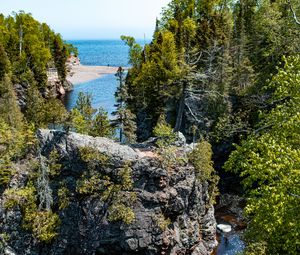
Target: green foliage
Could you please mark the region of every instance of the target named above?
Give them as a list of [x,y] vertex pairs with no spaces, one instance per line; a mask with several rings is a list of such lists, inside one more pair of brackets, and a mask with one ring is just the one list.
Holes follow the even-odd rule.
[[59,34],[54,36],[53,47],[53,52],[55,65],[60,79],[62,82],[65,81],[67,75],[66,66],[67,57],[68,57],[70,53],[68,52],[67,47],[70,49],[72,49],[71,47],[64,44]]
[[54,151],[53,149],[49,155],[48,164],[49,164],[50,176],[56,176],[60,174],[60,171],[62,166],[63,165],[59,164],[59,154],[57,150],[55,148]]
[[212,159],[212,150],[211,146],[208,142],[204,141],[199,142],[196,147],[189,155],[189,160],[191,161],[195,168],[197,172],[198,176],[201,180],[209,180],[214,171]]
[[88,147],[86,147],[81,149],[81,158],[87,165],[87,171],[83,173],[82,178],[78,180],[76,189],[79,194],[84,195],[88,195],[100,199],[108,205],[108,220],[113,221],[122,221],[126,224],[130,224],[134,220],[135,216],[131,206],[136,199],[136,195],[133,189],[132,170],[129,163],[124,164],[124,166],[118,169],[116,174],[109,175],[101,173],[100,169],[104,167],[107,164],[108,158],[102,154]]
[[0,233],[0,252],[3,253],[5,252],[5,248],[7,247],[7,241],[9,241],[10,237],[7,233]]
[[69,194],[70,196],[70,191],[68,189],[64,184],[60,189],[58,189],[59,208],[59,210],[62,210],[68,207],[70,203],[70,199]]
[[83,195],[96,195],[96,197],[99,192],[103,192],[110,184],[110,177],[106,176],[101,176],[99,170],[107,165],[109,159],[106,155],[101,153],[90,147],[84,147],[80,149],[80,156],[84,163],[87,165],[88,171],[83,174],[80,180],[77,181],[77,192]]
[[108,117],[108,113],[103,109],[105,108],[100,107],[92,122],[92,128],[89,134],[93,136],[105,137],[112,138],[114,135],[114,130],[112,127]]
[[6,189],[4,193],[4,204],[5,208],[10,209],[14,207],[19,206],[21,209],[23,217],[23,227],[26,229],[31,231],[34,237],[44,242],[50,242],[56,237],[57,233],[57,229],[60,223],[59,216],[51,211],[42,211],[37,208],[37,196],[35,187],[30,182],[25,188],[19,189],[11,188],[13,189]]
[[21,159],[27,154],[35,147],[36,143],[36,139],[33,132],[32,128],[24,125],[24,126],[18,129],[9,126],[4,120],[0,118],[0,182],[1,186],[5,186],[9,182],[12,175],[14,171],[12,165],[13,161],[17,159]]
[[22,128],[23,123],[23,116],[17,102],[17,100],[13,87],[11,80],[8,75],[5,74],[0,80],[0,118],[1,118],[8,124],[13,127],[18,128]]
[[176,139],[176,135],[171,127],[171,125],[166,122],[165,117],[164,115],[161,115],[156,126],[153,131],[154,134],[157,138],[156,144],[158,147],[156,150],[156,152],[159,157],[160,162],[163,168],[168,169],[168,171],[172,172],[176,167],[184,165],[188,162],[187,161],[186,155],[182,155],[182,154],[183,153],[178,151],[178,147],[171,145],[174,143]]
[[87,122],[92,120],[94,113],[95,115],[96,110],[92,108],[92,95],[90,94],[86,94],[82,92],[80,92],[76,101],[76,104],[74,108],[78,110],[79,112],[84,118]]
[[215,196],[218,194],[217,183],[218,185],[219,178],[216,173],[213,166],[212,155],[212,149],[210,144],[206,141],[200,141],[196,146],[192,152],[188,155],[189,160],[193,165],[195,168],[197,176],[201,181],[207,181],[210,183],[209,190],[211,201],[214,201]]
[[246,248],[246,249],[243,254],[246,255],[267,255],[267,251],[266,250],[267,246],[266,243],[262,242],[258,243],[250,243]]
[[6,73],[7,75],[9,72],[10,63],[6,52],[5,51],[5,50],[2,44],[0,42],[0,79],[3,79]]
[[168,145],[170,146],[165,146],[159,147],[156,151],[157,155],[158,154],[161,165],[164,169],[166,169],[170,172],[171,172],[177,168],[175,167],[187,165],[186,164],[187,162],[188,161],[185,155],[182,155],[182,152],[178,151],[178,147]]
[[86,195],[93,195],[93,196],[97,195],[97,193],[102,191],[105,190],[110,183],[110,178],[106,177],[107,178],[102,178],[101,175],[100,175],[96,173],[91,173],[93,174],[87,174],[83,175],[79,181],[77,181],[77,185],[76,189],[79,194]]
[[108,156],[102,153],[101,153],[90,147],[84,147],[80,148],[80,156],[83,161],[87,164],[89,169],[92,170],[96,170],[97,166],[98,167],[106,166],[109,160]]
[[158,215],[155,215],[154,220],[154,221],[160,229],[160,230],[164,231],[167,230],[167,229],[171,223],[171,222],[170,218],[166,218],[162,213]]
[[19,206],[23,207],[27,205],[31,205],[35,203],[35,193],[36,191],[34,187],[33,186],[29,186],[22,189],[18,189],[14,188],[10,189],[6,189],[4,193],[4,199],[5,197],[4,206],[7,209],[15,208],[13,207]]
[[3,186],[7,185],[9,182],[14,173],[14,169],[13,169],[11,160],[6,156],[7,157],[3,157],[0,161],[0,185]]
[[50,124],[59,124],[64,123],[67,115],[67,111],[60,100],[53,98],[46,99],[42,97],[35,84],[31,84],[27,90],[26,101],[27,99],[25,115],[27,121],[34,124],[37,127],[46,127]]
[[111,124],[108,118],[108,113],[101,107],[97,110],[92,107],[92,96],[89,94],[85,94],[81,91],[76,102],[76,105],[71,111],[68,118],[67,123],[65,123],[65,130],[70,128],[74,130],[79,133],[86,134],[94,136],[99,136],[111,138],[114,136],[114,129]]
[[66,50],[67,48],[68,55],[71,55],[72,54],[76,57],[78,57],[78,48],[71,44],[67,43],[66,45],[65,43]]
[[126,224],[130,224],[134,221],[135,217],[135,215],[131,208],[123,204],[115,203],[113,203],[109,208],[109,213],[108,220],[111,221],[121,221],[125,223]]
[[[50,29],[48,25],[44,23],[40,23],[33,18],[30,14],[21,11],[18,13],[14,13],[13,16],[4,17],[3,15],[0,21],[0,25],[1,29],[0,34],[0,42],[7,54],[8,58],[12,65],[11,69],[14,82],[25,82],[31,84],[30,80],[24,80],[24,74],[30,71],[33,75],[33,79],[36,83],[38,88],[45,88],[47,84],[47,69],[50,63],[54,62],[54,65],[57,67],[60,78],[64,80],[66,72],[65,63],[67,58],[71,52],[76,52],[74,47],[63,42],[61,36]],[[2,56],[0,60],[4,60]]]
[[32,231],[34,237],[35,237],[41,241],[47,243],[52,241],[57,235],[57,229],[60,224],[60,221],[59,216],[51,211],[32,211],[29,209],[25,209],[24,222],[24,228]]
[[141,63],[141,58],[140,58],[142,51],[142,47],[137,43],[133,37],[125,36],[121,36],[121,40],[122,40],[128,45],[130,49],[129,54],[129,63],[134,66],[139,66]]
[[128,99],[128,93],[127,88],[125,84],[124,71],[122,67],[119,67],[117,73],[114,75],[116,76],[119,83],[119,85],[116,92],[115,93],[116,105],[115,103],[116,111],[111,114],[115,116],[115,118],[112,122],[113,126],[119,129],[119,140],[121,143],[124,142],[132,143],[135,142],[136,138],[136,132],[135,115],[128,108],[126,104],[126,100]]
[[132,203],[134,203],[136,199],[136,193],[132,191],[133,189],[132,170],[130,166],[130,163],[126,163],[118,172],[117,176],[117,180],[104,192],[104,198],[111,199],[111,203],[108,209],[108,220],[113,221],[117,221],[122,220],[125,224],[129,224],[133,222],[135,218],[135,215],[132,209]]
[[69,122],[67,126],[64,128],[68,130],[70,127],[76,131],[77,132],[83,134],[87,134],[89,131],[89,126],[83,115],[80,113],[78,109],[72,109],[69,115]]
[[251,135],[237,147],[236,151],[231,154],[229,159],[225,166],[226,170],[237,172],[243,179],[243,186],[249,190],[249,200],[245,212],[251,220],[246,235],[248,242],[254,244],[264,242],[265,246],[266,254],[297,254],[300,246],[299,239],[299,196],[300,192],[299,163],[300,156],[299,143],[300,134],[299,129],[300,113],[299,88],[300,60],[299,56],[287,58],[284,68],[278,70],[278,74],[273,77],[270,83],[266,88],[275,90],[272,100],[278,102],[272,110],[262,113],[260,124],[256,132]]
[[160,148],[165,147],[170,145],[175,141],[176,137],[175,133],[174,133],[172,128],[170,124],[167,123],[164,115],[161,115],[156,126],[153,131],[153,133],[158,139],[157,143]]

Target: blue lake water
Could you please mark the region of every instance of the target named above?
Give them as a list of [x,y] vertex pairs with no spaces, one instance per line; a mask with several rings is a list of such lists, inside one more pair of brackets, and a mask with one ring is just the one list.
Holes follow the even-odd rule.
[[[71,43],[78,48],[81,64],[85,65],[108,66],[106,65],[128,67],[128,48],[123,41],[119,40],[70,40],[69,43]],[[95,108],[99,108],[101,105],[110,115],[114,108],[115,101],[114,96],[118,83],[113,73],[108,75],[105,75],[95,80],[79,84],[74,85],[74,90],[66,95],[63,101],[68,110],[72,109],[75,105],[79,92],[86,92],[92,94],[93,99],[91,104]],[[149,41],[137,40],[137,42],[143,46],[145,43],[149,43]]]
[[78,48],[79,53],[79,57],[83,65],[93,65],[104,66],[108,65],[113,66],[128,66],[128,48],[123,41],[119,40],[70,40],[69,43],[71,43]]
[[114,94],[116,90],[117,86],[117,82],[114,74],[108,74],[110,75],[105,75],[101,78],[84,83],[74,85],[74,90],[65,95],[64,100],[65,105],[67,110],[71,110],[75,106],[78,95],[81,92],[88,93],[92,95],[92,106],[97,109],[102,106],[110,115],[115,109],[114,105],[115,101]]

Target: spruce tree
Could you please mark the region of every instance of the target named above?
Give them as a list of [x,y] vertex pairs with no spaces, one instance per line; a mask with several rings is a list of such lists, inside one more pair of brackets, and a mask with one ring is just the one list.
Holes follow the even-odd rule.
[[64,82],[66,78],[67,73],[66,68],[66,63],[68,55],[67,56],[68,52],[67,49],[60,37],[59,35],[56,35],[54,39],[53,46],[54,59],[55,65],[58,73],[59,79],[60,77],[61,82]]
[[0,117],[8,124],[13,127],[18,128],[22,128],[22,115],[20,110],[12,83],[10,77],[10,64],[6,53],[2,45],[0,43]]
[[93,118],[92,127],[90,133],[90,135],[95,136],[105,137],[112,138],[114,134],[114,130],[111,125],[108,117],[108,113],[101,107],[100,107],[94,119]]
[[92,95],[88,93],[86,93],[80,92],[76,101],[76,104],[74,108],[78,110],[83,117],[84,117],[87,122],[91,122],[96,111],[97,110],[92,107]]
[[121,67],[119,67],[117,73],[114,75],[116,76],[119,83],[119,85],[115,94],[116,101],[115,108],[116,106],[116,111],[111,114],[115,116],[115,118],[112,122],[113,126],[119,129],[119,141],[122,142],[126,141],[127,142],[134,142],[136,138],[136,134],[135,136],[136,131],[135,116],[126,106],[126,100],[128,99],[128,95],[126,85],[124,79],[124,69]]

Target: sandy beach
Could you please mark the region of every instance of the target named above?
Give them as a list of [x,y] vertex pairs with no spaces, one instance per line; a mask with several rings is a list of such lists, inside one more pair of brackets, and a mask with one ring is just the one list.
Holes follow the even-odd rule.
[[86,82],[97,79],[104,75],[109,74],[113,74],[117,72],[118,68],[119,67],[101,66],[87,66],[79,64],[80,65],[73,65],[70,72],[68,73],[67,80],[71,82],[71,83],[75,85],[81,83]]

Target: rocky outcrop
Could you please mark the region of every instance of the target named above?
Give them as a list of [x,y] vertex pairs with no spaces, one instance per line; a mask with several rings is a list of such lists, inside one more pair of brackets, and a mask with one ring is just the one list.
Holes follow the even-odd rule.
[[[40,90],[41,95],[45,98],[59,98],[63,97],[66,93],[72,91],[73,89],[73,85],[70,81],[66,80],[62,83],[58,77],[58,75],[56,69],[55,70],[49,71],[47,73],[47,83],[46,87]],[[26,82],[21,82],[23,83],[18,83],[14,84],[14,90],[15,90],[18,102],[19,105],[22,110],[26,108],[26,96],[28,88],[30,85]]]
[[47,86],[43,94],[46,98],[49,97],[58,97],[63,96],[68,92],[72,90],[73,90],[73,84],[66,80],[63,82],[60,80],[56,69],[54,68],[47,70],[47,78],[48,78],[47,82]]
[[[6,233],[10,236],[5,242],[6,251],[18,255],[36,255],[41,254],[45,255],[82,254],[88,255],[97,254],[144,254],[180,254],[209,255],[216,245],[216,225],[213,206],[209,203],[208,183],[199,181],[196,177],[194,168],[188,164],[171,170],[163,168],[158,159],[154,153],[144,153],[148,149],[143,145],[143,151],[132,147],[118,144],[106,138],[95,138],[74,133],[67,134],[59,131],[41,130],[37,134],[41,145],[41,154],[47,157],[54,147],[58,151],[60,162],[63,166],[60,174],[51,185],[55,205],[58,183],[64,181],[69,190],[70,205],[61,211],[54,207],[58,211],[61,222],[57,237],[50,243],[42,243],[34,239],[31,234],[21,228],[22,215],[19,209],[8,210],[3,207],[3,198],[1,198],[0,217],[0,233]],[[125,162],[131,162],[132,174],[134,188],[137,198],[133,203],[135,218],[129,225],[119,221],[109,221],[107,217],[107,204],[98,197],[79,195],[76,191],[76,184],[80,176],[87,170],[78,155],[78,149],[86,146],[90,147],[110,157],[110,165],[102,171],[117,173],[120,166]],[[20,162],[10,185],[16,187],[24,186],[29,177],[25,162]]]

